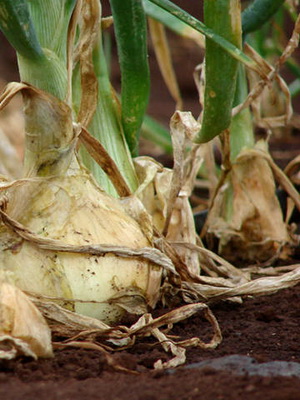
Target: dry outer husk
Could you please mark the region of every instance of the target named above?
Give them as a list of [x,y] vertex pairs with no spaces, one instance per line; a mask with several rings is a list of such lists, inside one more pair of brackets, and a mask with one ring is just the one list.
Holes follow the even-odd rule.
[[219,189],[209,213],[207,224],[207,233],[213,235],[219,239],[219,253],[228,259],[237,259],[251,261],[265,261],[280,251],[283,246],[290,241],[286,225],[283,219],[281,208],[275,193],[275,184],[272,171],[265,157],[258,152],[254,154],[244,149],[232,165],[231,169],[227,175],[223,184]]
[[[217,322],[206,304],[198,303],[181,307],[156,319],[152,318],[150,314],[145,314],[130,328],[117,326],[113,328],[99,320],[75,313],[54,303],[62,302],[65,306],[66,302],[85,303],[81,300],[48,297],[44,294],[40,296],[31,292],[30,297],[46,317],[53,332],[61,336],[71,336],[65,345],[95,349],[100,351],[100,348],[94,348],[90,341],[97,335],[101,336],[104,348],[113,351],[112,343],[116,348],[133,346],[136,337],[144,337],[152,335],[160,342],[165,350],[174,355],[168,362],[163,363],[159,361],[155,363],[154,368],[165,368],[174,367],[185,362],[185,347],[196,346],[206,349],[216,347],[221,341],[221,333]],[[122,257],[128,257],[139,256],[144,259],[149,259],[154,263],[163,267],[172,274],[177,274],[170,260],[161,253],[154,249],[141,249],[134,255],[134,250],[113,246],[103,246],[91,245],[79,246],[63,244],[56,240],[39,237],[31,232],[23,226],[10,218],[5,212],[1,211],[3,221],[27,242],[40,249],[46,249],[63,252],[74,256],[74,253],[87,254],[93,254],[93,257],[108,253],[115,253]],[[212,325],[214,334],[210,342],[204,343],[198,338],[192,338],[183,342],[175,343],[164,333],[159,330],[160,327],[167,326],[185,319],[201,310]],[[131,313],[144,313],[146,308],[141,308],[141,293],[127,289],[119,293],[109,299],[110,304],[115,304]],[[80,341],[74,341],[73,335],[79,336]],[[95,306],[99,307],[99,302],[95,301]],[[63,343],[58,347],[64,347]]]
[[[274,67],[270,66],[258,53],[247,44],[245,46],[245,50],[255,61],[262,73],[263,78],[254,84],[244,102],[235,107],[232,114],[235,115],[243,109],[248,107],[261,95],[264,90],[265,86],[269,85],[273,80],[276,81],[280,88],[285,99],[285,106],[284,107],[286,111],[281,115],[264,119],[261,118],[261,114],[257,116],[260,123],[261,121],[265,127],[279,127],[286,123],[292,112],[290,100],[290,95],[285,84],[279,74],[280,69],[297,48],[299,44],[300,32],[300,15],[298,15],[295,24],[292,34],[282,53],[275,63]],[[260,114],[257,104],[254,104],[255,112]]]
[[17,153],[16,149],[12,144],[0,126],[0,173],[3,177],[14,178],[19,177],[22,169],[20,159]]
[[272,129],[275,135],[279,136],[283,134],[284,132],[282,128],[286,128],[293,113],[291,101],[291,96],[287,85],[277,71],[252,48],[247,44],[244,51],[255,60],[270,79],[264,86],[259,86],[260,78],[254,71],[248,71],[250,91],[253,89],[254,91],[251,103],[252,112],[255,119],[255,125],[267,129]]
[[[192,118],[190,113],[176,111],[171,119],[170,128],[174,152],[174,166],[172,170],[166,168],[149,157],[140,157],[135,160],[135,167],[141,184],[135,194],[140,198],[149,214],[152,215],[154,227],[169,240],[186,242],[196,244],[197,238],[192,210],[189,202],[189,198],[193,190],[197,173],[204,159],[206,147],[192,145],[190,140],[199,129],[198,123]],[[186,265],[189,271],[194,274],[199,274],[200,268],[199,255],[193,251],[186,249],[183,251],[179,250],[178,254]],[[188,146],[191,149],[187,152]]]
[[0,359],[12,359],[20,355],[32,357],[36,359],[39,357],[49,357],[53,356],[51,340],[51,331],[42,315],[38,309],[26,295],[12,284],[8,283],[1,270],[0,285]]

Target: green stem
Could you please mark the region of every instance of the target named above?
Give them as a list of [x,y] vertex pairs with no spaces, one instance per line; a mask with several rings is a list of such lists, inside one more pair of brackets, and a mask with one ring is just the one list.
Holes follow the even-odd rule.
[[18,54],[18,64],[21,81],[28,83],[55,96],[60,100],[64,100],[67,92],[67,73],[66,66],[59,60],[55,54],[47,49],[43,49],[45,56],[38,60],[32,60],[28,58],[25,58]]
[[[204,105],[203,116],[201,124],[201,129],[195,140],[198,143],[206,142],[219,135],[230,127],[232,107],[236,85],[236,80],[238,64],[236,60],[214,42],[206,38],[205,65],[205,82]],[[204,0],[204,18],[206,25],[237,47],[241,46],[241,16],[239,0]]]
[[[234,162],[237,157],[243,148],[252,148],[255,143],[252,120],[250,111],[249,107],[244,109],[232,118],[230,129],[230,156],[231,162]],[[247,96],[248,90],[246,75],[245,69],[243,65],[240,65],[238,71],[237,79],[236,94],[235,98],[234,105],[237,105],[243,102]]]
[[147,45],[147,26],[145,14],[141,0],[110,0],[114,22],[120,67],[121,71],[121,89],[122,123],[126,140],[131,152],[135,157],[138,153],[138,142],[139,132],[148,103],[150,88],[150,75],[148,62]]
[[70,19],[77,1],[78,0],[35,0],[33,1],[28,1],[30,13],[38,39],[42,47],[47,49],[54,53],[62,63],[66,64],[67,48],[66,46],[68,30]]
[[28,2],[30,21],[32,25],[39,44],[41,45],[43,56],[37,59],[29,57],[29,53],[18,53],[18,61],[21,80],[26,82],[53,95],[61,100],[65,99],[67,91],[67,68],[66,64],[67,40],[68,28],[71,16],[77,0],[36,0],[33,2]]

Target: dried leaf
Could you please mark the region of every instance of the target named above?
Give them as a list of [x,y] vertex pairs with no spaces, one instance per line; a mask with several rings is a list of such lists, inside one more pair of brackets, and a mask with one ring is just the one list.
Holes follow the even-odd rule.
[[290,161],[286,167],[285,166],[284,172],[287,176],[292,177],[293,175],[297,175],[298,172],[299,174],[300,162],[300,155],[299,155],[294,158],[294,159]]
[[149,26],[151,37],[153,43],[154,49],[161,73],[168,88],[171,95],[176,102],[176,109],[181,110],[183,105],[178,84],[172,62],[170,50],[164,26],[160,23],[151,18],[148,18]]
[[99,320],[94,318],[85,316],[77,313],[72,312],[54,303],[55,302],[46,301],[36,296],[30,295],[31,299],[51,325],[55,324],[56,325],[64,326],[66,330],[74,334],[74,332],[79,332],[89,330],[98,330],[102,332],[110,331],[110,326]]
[[14,286],[1,280],[0,285],[0,358],[9,359],[16,357],[18,355],[23,355],[35,358],[42,357],[50,357],[53,355],[51,341],[51,332],[44,319],[41,314],[31,301],[24,293]]
[[[155,319],[149,314],[145,314],[138,319],[138,321],[129,328],[124,326],[111,327],[98,320],[80,315],[69,311],[53,303],[46,303],[36,298],[35,297],[34,301],[45,316],[55,331],[71,338],[66,345],[73,346],[75,342],[77,347],[92,348],[106,353],[107,346],[103,342],[98,349],[91,342],[91,338],[96,336],[99,343],[99,338],[120,348],[132,346],[136,337],[142,338],[151,335],[158,339],[165,351],[172,353],[174,357],[165,364],[158,360],[153,367],[157,368],[168,368],[180,365],[185,362],[185,348],[192,346],[197,346],[206,349],[214,348],[221,342],[222,338],[221,332],[216,319],[206,304],[202,303],[193,304],[182,306]],[[185,320],[199,311],[204,311],[204,316],[211,324],[214,333],[212,339],[206,344],[198,338],[193,338],[177,343],[172,340],[158,329],[164,326],[172,326],[172,324]],[[61,344],[55,343],[56,347],[64,347],[65,343]],[[77,333],[76,337],[71,336]],[[85,341],[79,342],[80,339]],[[86,341],[89,337],[89,342]]]
[[259,278],[252,281],[236,287],[232,289],[228,289],[223,292],[225,293],[219,293],[217,296],[221,298],[227,298],[231,296],[241,296],[250,295],[255,296],[271,294],[276,292],[279,290],[288,288],[294,286],[300,282],[300,265],[298,264],[296,269],[290,272],[288,272],[280,276],[271,276]]
[[171,184],[172,176],[172,170],[165,168],[157,162],[149,157],[139,157],[134,160],[135,164],[135,168],[140,182],[140,185],[135,194],[142,202],[144,206],[152,218],[153,224],[161,233],[165,224],[167,209],[167,201]]
[[[204,297],[208,300],[218,301],[223,300],[230,300],[246,296],[254,296],[267,295],[275,293],[279,290],[285,289],[294,286],[300,282],[300,268],[298,263],[292,271],[279,275],[273,271],[266,270],[264,274],[263,270],[258,271],[266,276],[252,280],[243,284],[236,284],[232,287],[228,287],[220,285],[214,285],[212,281],[209,285],[189,282],[183,282],[182,288],[192,295],[192,298],[202,298]],[[256,273],[254,269],[252,273]]]
[[[298,46],[299,42],[300,24],[300,15],[298,15],[293,31],[292,35],[290,39],[283,52],[276,62],[274,68],[270,67],[270,65],[264,60],[252,49],[246,44],[246,48],[251,52],[254,57],[256,62],[263,73],[261,76],[265,76],[265,79],[259,80],[249,93],[245,101],[241,104],[237,106],[233,109],[233,115],[235,115],[243,109],[248,107],[263,91],[264,87],[268,84],[274,79],[277,79],[278,75],[280,69],[286,61],[292,54]],[[291,113],[290,105],[288,100],[287,105],[288,109],[287,114]],[[286,95],[289,96],[286,90],[284,90]]]
[[[154,368],[158,369],[175,367],[184,363],[186,358],[185,355],[185,347],[196,346],[205,349],[209,349],[217,347],[220,344],[222,337],[220,329],[216,319],[211,312],[207,305],[203,303],[197,303],[183,306],[169,312],[160,317],[153,319],[150,314],[146,314],[139,319],[130,329],[128,333],[132,334],[146,336],[150,334],[157,338],[166,352],[171,352],[174,357],[170,360],[164,363],[160,360],[156,361]],[[177,343],[172,340],[165,334],[160,331],[159,328],[165,325],[167,326],[186,319],[200,311],[204,311],[205,318],[211,323],[214,333],[210,342],[206,343],[202,342],[199,338],[192,338],[185,341]]]
[[[225,286],[229,285],[230,286],[250,281],[250,276],[243,269],[239,269],[232,265],[228,261],[209,250],[201,246],[186,242],[170,242],[171,245],[176,248],[180,247],[184,249],[184,248],[188,248],[200,254],[204,255],[211,260],[216,261],[219,265],[215,264],[209,264],[208,268],[213,268],[214,271],[217,272],[218,278],[212,278],[204,276],[194,276],[194,281],[206,283],[216,284],[216,282],[222,282],[221,285],[222,286],[226,280]],[[230,278],[228,279],[224,279],[219,277],[223,277]]]
[[93,56],[93,50],[99,38],[101,22],[101,10],[99,0],[87,0],[82,3],[81,17],[82,15],[82,23],[79,42],[78,51],[80,63],[81,75],[81,83],[82,95],[80,107],[78,114],[78,122],[87,128],[95,112],[97,105],[98,82],[94,71]]
[[107,175],[113,184],[117,192],[121,197],[130,196],[131,192],[125,180],[119,170],[116,164],[100,142],[92,136],[90,134],[83,126],[80,130],[80,139],[91,156],[94,159]]
[[[156,163],[149,158],[144,157],[136,159],[136,168],[141,184],[136,193],[143,203],[149,214],[152,216],[154,225],[159,232],[169,240],[185,241],[195,244],[197,240],[193,215],[189,201],[189,198],[192,192],[197,173],[203,161],[207,146],[192,145],[191,140],[199,129],[199,125],[195,120],[190,113],[176,111],[171,120],[171,131],[174,153],[174,166],[173,171],[163,168],[160,164]],[[177,254],[185,264],[190,272],[194,274],[198,274],[200,269],[198,253],[186,248],[184,252],[180,250]],[[186,155],[187,146],[191,147],[190,152]]]
[[82,0],[77,0],[76,4],[74,8],[68,28],[67,47],[67,70],[68,84],[66,98],[66,103],[70,105],[72,104],[72,77],[74,65],[73,62],[75,61],[73,56],[74,54],[74,45],[78,23],[80,17],[82,6]]
[[292,115],[291,95],[287,85],[279,73],[275,73],[275,69],[252,48],[247,45],[246,48],[246,52],[261,65],[264,70],[271,78],[263,87],[259,85],[260,77],[253,71],[248,71],[250,89],[255,91],[256,84],[259,89],[252,98],[251,102],[251,106],[257,126],[267,129],[271,129],[283,127],[286,127]]
[[138,290],[131,288],[132,289],[120,291],[115,295],[108,300],[108,303],[116,304],[128,312],[134,314],[141,315],[147,313],[147,304],[145,299],[141,292]]

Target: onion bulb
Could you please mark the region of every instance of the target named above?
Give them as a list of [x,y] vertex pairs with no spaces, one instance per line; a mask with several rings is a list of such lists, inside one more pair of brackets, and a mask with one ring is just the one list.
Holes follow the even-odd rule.
[[[25,107],[26,153],[24,172],[24,179],[13,184],[6,194],[8,201],[6,212],[12,219],[23,225],[30,231],[42,238],[54,239],[68,245],[82,246],[92,244],[123,246],[135,249],[151,246],[138,223],[125,212],[118,200],[111,197],[101,190],[88,171],[81,166],[77,159],[70,107],[55,98],[39,90],[26,86],[22,91]],[[49,298],[70,309],[82,314],[103,320],[109,323],[117,321],[125,311],[121,299],[133,295],[153,307],[158,297],[160,282],[161,268],[144,259],[119,257],[111,252],[102,256],[90,254],[79,254],[40,249],[35,243],[25,240],[4,224],[0,224],[0,257],[2,268],[13,272],[15,284],[21,289],[34,295]]]

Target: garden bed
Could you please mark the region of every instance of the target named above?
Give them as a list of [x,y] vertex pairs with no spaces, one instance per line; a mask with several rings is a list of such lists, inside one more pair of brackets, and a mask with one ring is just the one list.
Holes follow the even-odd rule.
[[[160,358],[164,360],[168,357],[159,345],[144,341],[135,345],[132,350],[113,354],[114,359],[118,364],[131,370],[132,373],[117,372],[108,366],[103,354],[94,351],[71,348],[66,350],[56,350],[54,359],[33,361],[29,359],[22,359],[7,362],[2,361],[0,365],[0,397],[7,400],[16,399],[28,400],[33,398],[57,400],[102,399],[136,400],[175,399],[245,399],[297,399],[300,391],[300,376],[295,367],[300,366],[299,338],[300,298],[300,286],[281,291],[274,295],[245,299],[242,305],[226,302],[213,305],[212,309],[219,322],[223,335],[223,340],[217,349],[208,351],[192,348],[187,351],[187,364],[175,370],[153,371],[153,363]],[[196,336],[209,339],[211,333],[210,328],[199,314],[174,326],[172,333],[184,339]],[[247,360],[261,364],[254,373],[246,367],[238,364]],[[211,364],[211,360],[232,355],[242,355],[253,359],[226,358]],[[265,364],[275,360],[293,362],[288,364],[275,365]]]

